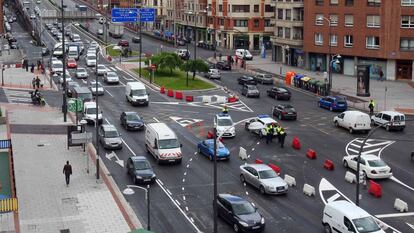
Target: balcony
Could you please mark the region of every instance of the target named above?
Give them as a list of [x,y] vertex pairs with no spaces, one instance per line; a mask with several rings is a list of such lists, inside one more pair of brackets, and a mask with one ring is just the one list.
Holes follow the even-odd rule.
[[282,20],[278,19],[275,21],[275,25],[277,26],[290,27],[303,27],[304,24],[303,21],[295,20]]
[[272,6],[277,6],[277,8],[289,9],[296,8],[303,8],[304,6],[304,5],[303,1],[284,2],[279,2],[276,0],[272,0],[271,3]]
[[301,38],[293,39],[289,39],[280,37],[272,36],[271,41],[275,44],[280,44],[292,46],[301,47],[303,46],[303,39]]

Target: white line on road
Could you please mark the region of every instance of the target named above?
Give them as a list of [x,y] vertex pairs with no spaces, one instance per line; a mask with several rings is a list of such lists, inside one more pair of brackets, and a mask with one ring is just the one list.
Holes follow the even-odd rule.
[[374,215],[378,218],[388,218],[399,217],[414,216],[414,212],[407,212],[405,213],[396,213],[388,214]]
[[105,90],[112,98],[113,96],[109,91]]
[[334,194],[334,195],[327,199],[328,204],[329,203],[333,201],[334,201],[340,197],[341,196],[337,193]]
[[176,203],[180,206],[181,206],[181,203],[176,199],[175,198]]
[[413,191],[414,191],[414,188],[404,183],[396,178],[397,177],[392,176],[390,179],[400,184]]
[[157,118],[153,117],[153,118],[156,122],[160,122]]
[[122,69],[116,66],[115,67],[116,69],[120,71],[122,71]]
[[125,145],[131,152],[134,156],[136,156],[135,152],[131,149],[127,143],[122,139],[121,138],[122,141]]
[[171,191],[168,189],[165,190],[167,191],[169,195],[172,195]]

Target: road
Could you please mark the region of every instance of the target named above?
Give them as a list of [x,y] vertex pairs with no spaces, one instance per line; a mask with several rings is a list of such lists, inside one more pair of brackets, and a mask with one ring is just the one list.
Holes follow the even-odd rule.
[[[353,140],[366,136],[362,134],[350,135],[347,131],[333,127],[332,120],[336,114],[316,107],[316,97],[300,90],[292,89],[292,98],[289,103],[297,109],[299,116],[298,121],[281,121],[287,133],[286,148],[280,148],[276,142],[267,145],[255,135],[251,134],[244,130],[244,120],[261,114],[271,114],[271,109],[274,105],[283,102],[266,97],[265,92],[270,86],[258,85],[261,94],[260,100],[241,97],[241,102],[234,105],[229,104],[230,114],[235,122],[240,122],[236,127],[237,136],[233,139],[225,139],[224,143],[231,150],[231,160],[218,163],[218,191],[242,196],[254,203],[266,219],[266,232],[304,232],[322,232],[323,228],[320,222],[325,200],[340,192],[339,198],[355,201],[355,184],[349,184],[344,179],[346,170],[342,165],[342,157],[351,151],[350,148],[359,142]],[[198,229],[203,232],[212,232],[213,226],[212,210],[213,188],[213,164],[206,158],[197,154],[196,144],[206,137],[207,131],[212,129],[214,115],[220,111],[220,105],[177,103],[173,100],[149,88],[151,102],[148,107],[133,107],[125,101],[124,92],[126,82],[137,79],[120,68],[101,59],[101,63],[106,64],[109,70],[115,70],[121,78],[119,85],[105,85],[106,92],[99,100],[106,123],[114,124],[120,132],[125,143],[123,149],[114,152],[120,160],[125,160],[132,155],[145,155],[153,166],[158,178],[157,183],[151,185],[151,207],[152,229],[156,232],[194,232]],[[413,149],[412,145],[414,118],[407,118],[407,129],[403,132],[390,132],[380,129],[373,135],[369,150],[382,158],[392,167],[395,179],[379,180],[383,190],[383,197],[375,198],[362,188],[361,207],[379,218],[398,232],[414,232],[409,224],[414,225],[414,215],[405,216],[399,214],[392,208],[396,197],[408,202],[409,207],[414,204],[413,192],[414,182],[413,164],[408,156]],[[127,132],[119,125],[119,116],[122,111],[137,111],[147,123],[159,121],[167,123],[177,134],[183,146],[183,161],[181,165],[157,165],[152,157],[145,152],[144,143],[144,132]],[[239,180],[239,166],[245,162],[238,159],[239,149],[242,145],[251,157],[248,162],[260,159],[267,163],[273,163],[281,167],[283,175],[288,174],[296,178],[297,186],[291,188],[286,196],[264,196],[250,186],[245,187]],[[100,156],[121,190],[132,183],[125,171],[114,159],[107,159],[105,155],[113,152],[100,149]],[[146,223],[146,205],[144,194],[137,190],[136,194],[126,197],[141,221]],[[217,83],[239,94],[240,88],[236,78],[243,74],[238,69],[231,72],[224,72],[221,80]],[[160,50],[159,41],[143,36],[143,52],[153,54]],[[46,94],[46,100],[50,106],[61,107],[61,94],[51,92]],[[315,197],[307,197],[302,192],[302,188],[305,183],[313,186],[317,189]],[[289,146],[294,136],[298,137],[302,146],[301,150],[295,150]],[[334,171],[325,170],[322,165],[327,158],[335,163]],[[304,155],[309,148],[315,149],[317,156],[317,160],[310,160]],[[219,232],[232,232],[232,228],[219,219]],[[184,128],[178,119],[188,119],[201,122]],[[207,92],[201,92],[196,95],[225,95],[220,89]],[[93,39],[73,27],[71,31],[78,31],[85,44]],[[56,41],[46,31],[44,37],[49,45]],[[212,51],[199,52],[201,58],[209,57]],[[96,79],[92,68],[88,68],[91,80]],[[86,67],[84,59],[80,58],[78,65]],[[166,44],[163,49],[170,51],[175,50]],[[126,33],[125,38],[130,38],[133,33]],[[94,131],[94,127],[88,127],[87,131]],[[118,41],[111,38],[111,44]],[[83,86],[88,84],[77,80]],[[394,232],[390,227],[386,232]],[[73,70],[68,71],[73,77]],[[95,22],[93,28],[100,24]],[[42,6],[49,4],[43,1]],[[397,183],[396,178],[403,183]]]

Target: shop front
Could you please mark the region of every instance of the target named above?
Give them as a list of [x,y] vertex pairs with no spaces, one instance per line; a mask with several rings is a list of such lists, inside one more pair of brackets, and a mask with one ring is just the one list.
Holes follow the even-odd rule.
[[327,63],[326,54],[313,53],[309,53],[309,60],[310,70],[318,72],[327,71]]
[[249,36],[246,34],[233,34],[233,48],[236,49],[249,49],[249,43],[250,45]]
[[413,78],[413,73],[412,75],[413,67],[413,61],[409,60],[397,60],[396,65],[396,79],[401,80],[412,80]]

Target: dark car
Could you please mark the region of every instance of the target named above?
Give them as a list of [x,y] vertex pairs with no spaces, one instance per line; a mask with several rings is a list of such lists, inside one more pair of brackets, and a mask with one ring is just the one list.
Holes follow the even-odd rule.
[[129,47],[129,42],[126,40],[121,40],[118,42],[118,46],[125,47]]
[[273,107],[272,112],[273,116],[277,117],[281,120],[286,119],[296,120],[297,118],[297,113],[295,109],[291,105],[287,104],[280,104]]
[[221,61],[216,63],[216,68],[222,70],[231,70],[232,68],[231,69],[231,64],[228,62]]
[[245,84],[252,85],[256,85],[257,83],[255,79],[253,77],[249,76],[242,76],[238,78],[238,84],[245,85]]
[[135,43],[141,43],[141,38],[136,36],[135,36],[133,37],[132,38],[132,42]]
[[265,221],[262,215],[258,212],[256,207],[246,200],[240,197],[229,194],[219,194],[217,197],[217,206],[218,216],[230,224],[235,232],[262,232],[265,227]]
[[132,178],[134,184],[151,182],[151,183],[155,182],[156,178],[156,176],[150,164],[146,158],[147,157],[141,156],[135,156],[128,158],[128,159],[126,163],[126,167],[128,175]]
[[346,111],[347,109],[347,102],[345,98],[346,97],[338,96],[327,96],[319,99],[318,104],[318,106],[322,108],[326,108],[330,110],[331,111]]
[[50,54],[50,50],[46,47],[42,47],[42,56],[46,56]]
[[142,118],[135,112],[122,112],[120,116],[121,125],[127,130],[143,130],[144,128],[144,122]]
[[68,97],[72,97],[72,93],[74,92],[74,88],[76,87],[80,87],[80,86],[77,82],[73,81],[69,81],[68,83],[67,81],[67,90],[68,88],[67,93]]
[[274,98],[278,100],[290,100],[291,96],[291,92],[287,89],[282,87],[272,87],[271,89],[267,90],[267,95],[270,97]]
[[249,98],[250,97],[255,97],[260,98],[260,94],[259,90],[258,90],[256,85],[247,85],[247,84],[243,86],[241,94]]

